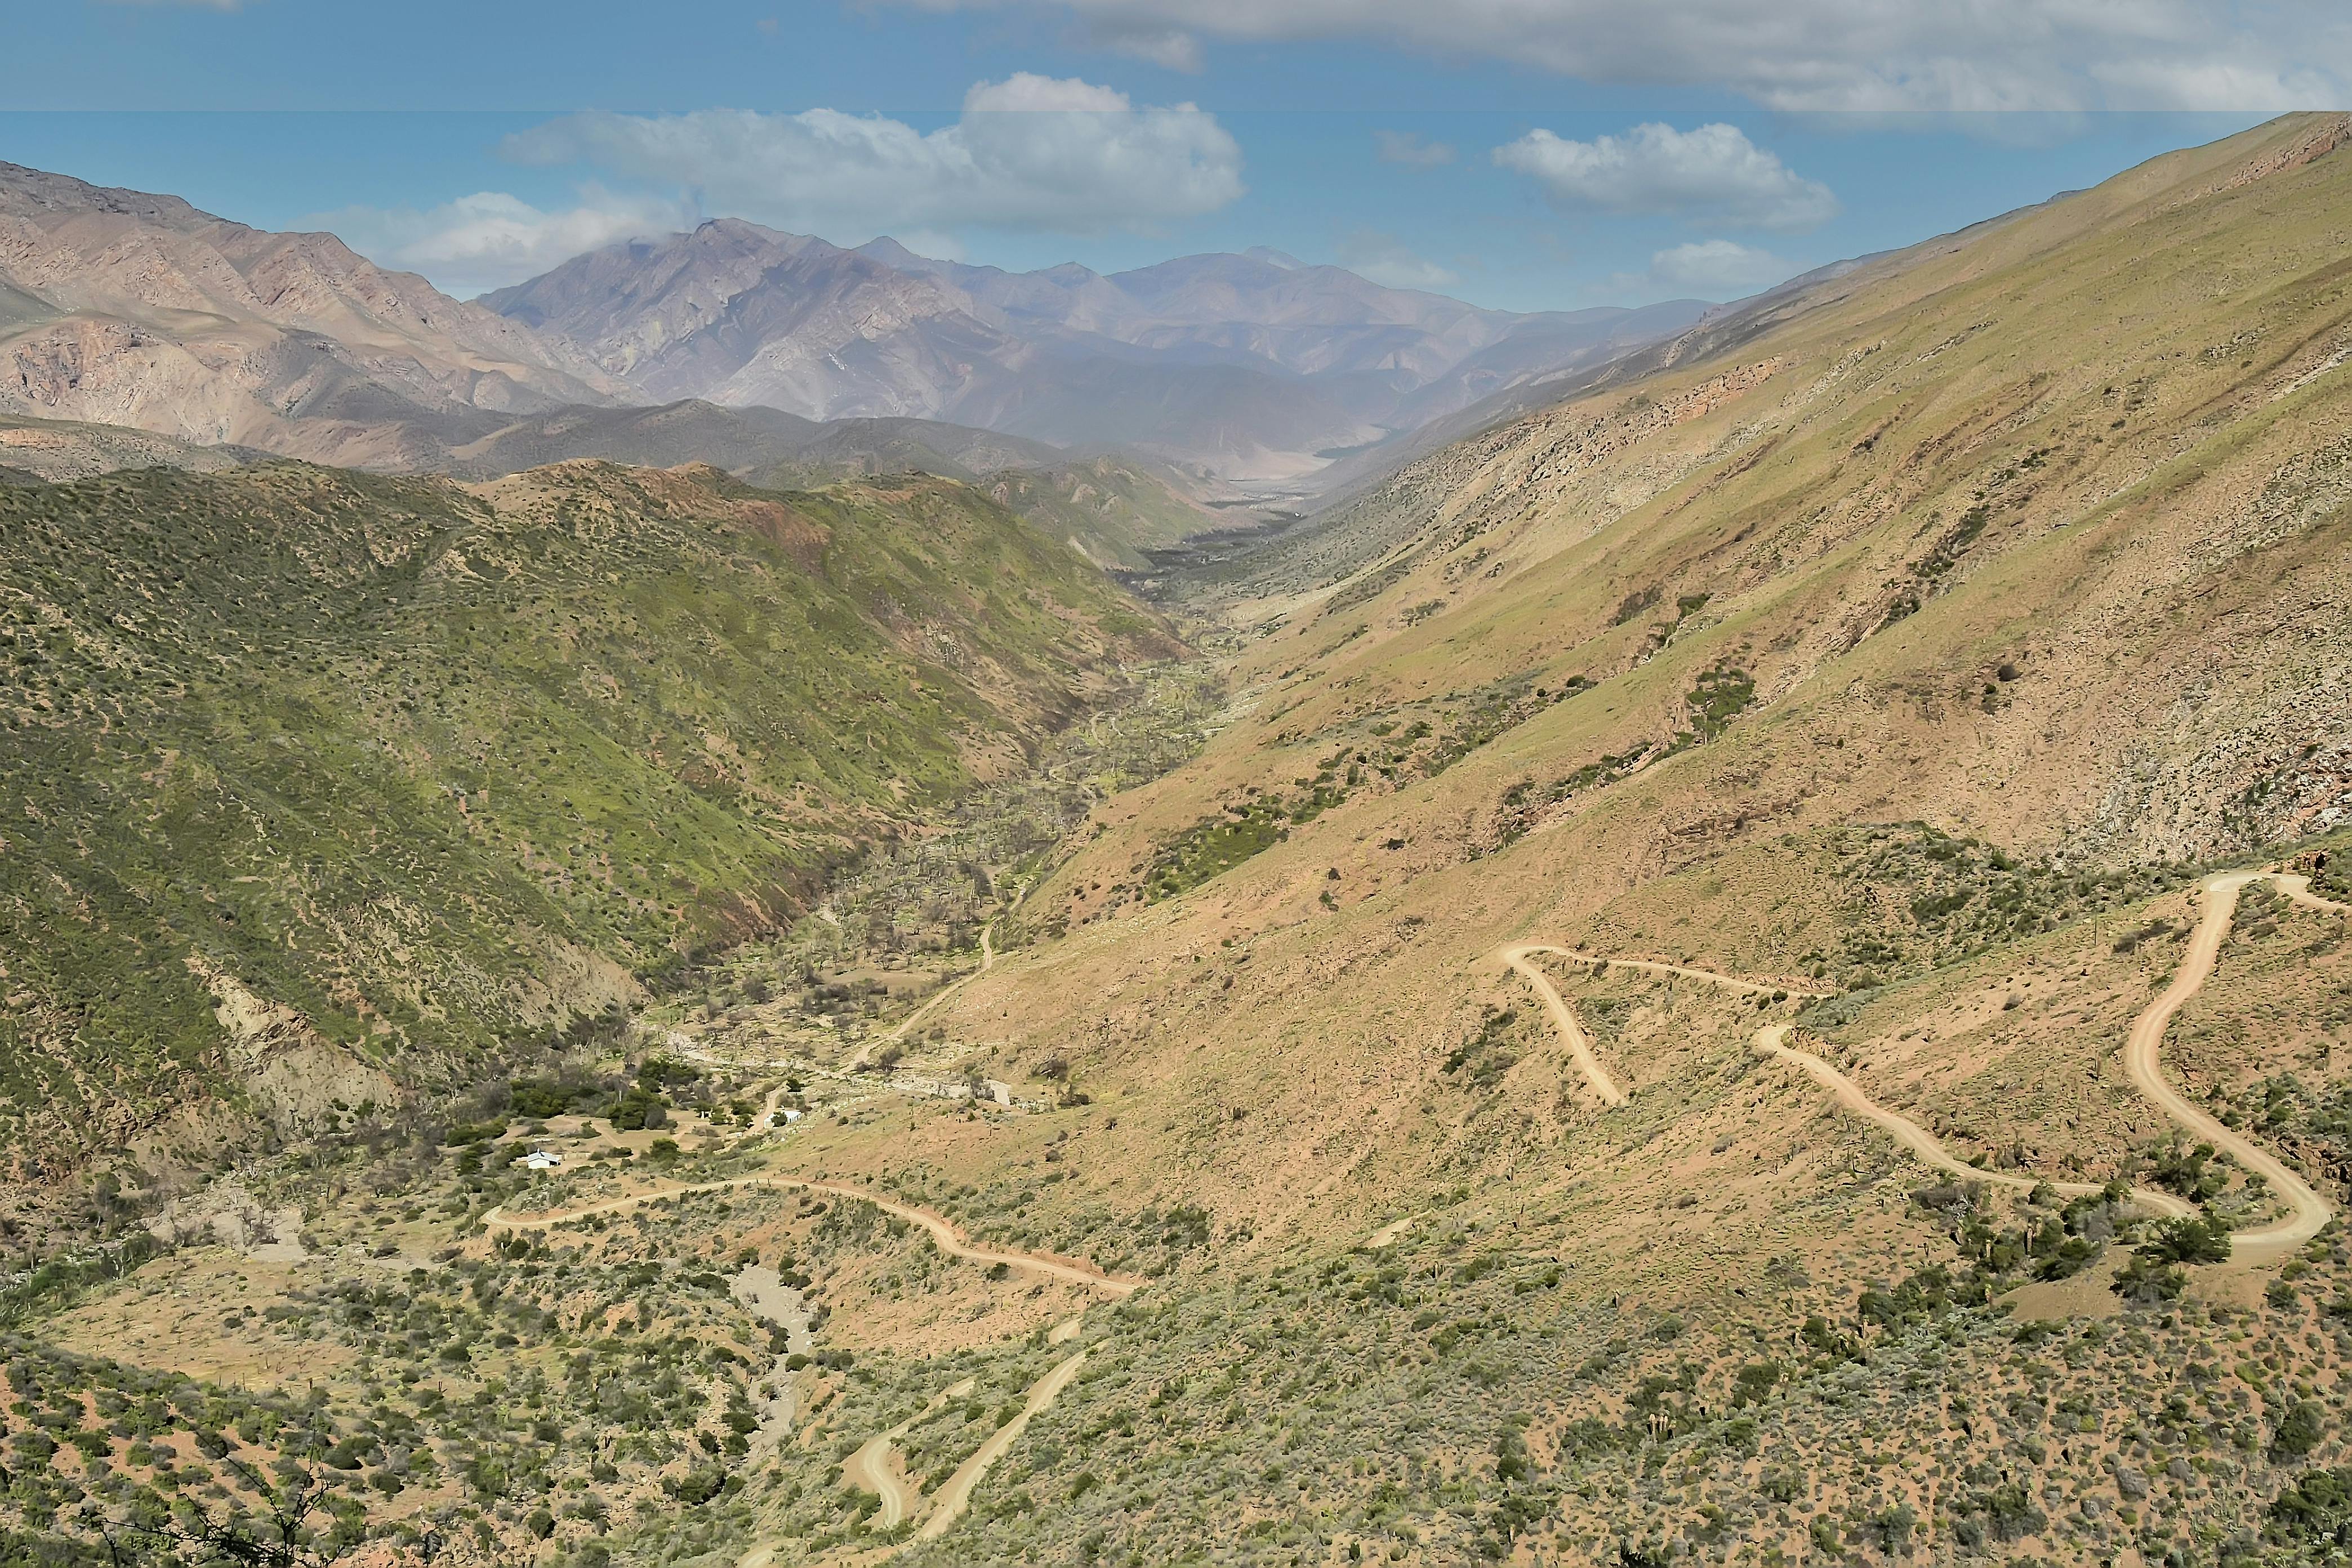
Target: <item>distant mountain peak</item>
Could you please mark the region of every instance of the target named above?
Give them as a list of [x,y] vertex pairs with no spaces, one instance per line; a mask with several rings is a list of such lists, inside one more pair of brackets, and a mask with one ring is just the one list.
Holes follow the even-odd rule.
[[854,248],[856,253],[894,268],[919,267],[935,259],[919,256],[891,237],[882,236]]
[[1263,246],[1250,247],[1240,253],[1246,258],[1263,263],[1288,271],[1305,270],[1310,265],[1285,252]]
[[595,251],[486,300],[492,308],[585,344],[604,368],[662,400],[700,397],[735,408],[763,404],[818,420],[910,417],[953,422],[1067,447],[1118,446],[1240,479],[1295,483],[1399,429],[1418,427],[1535,375],[1570,369],[1689,324],[1683,319],[1629,326],[1625,311],[1533,315],[1483,310],[1438,295],[1385,289],[1350,272],[1265,247],[1186,256],[1107,277],[1074,262],[1023,273],[921,256],[887,235],[850,249],[735,220],[717,220],[671,242]]

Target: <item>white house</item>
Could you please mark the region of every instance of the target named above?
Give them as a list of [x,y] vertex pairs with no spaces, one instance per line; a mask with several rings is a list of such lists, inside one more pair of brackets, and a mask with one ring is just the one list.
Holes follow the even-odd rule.
[[523,1163],[528,1170],[534,1172],[542,1172],[553,1169],[562,1164],[562,1158],[560,1153],[548,1150],[533,1150],[525,1158]]

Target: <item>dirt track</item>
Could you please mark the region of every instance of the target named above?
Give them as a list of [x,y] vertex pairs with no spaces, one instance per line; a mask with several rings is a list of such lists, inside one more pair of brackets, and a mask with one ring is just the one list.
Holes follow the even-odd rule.
[[912,1512],[919,1496],[914,1486],[901,1476],[893,1461],[896,1444],[916,1423],[950,1401],[970,1394],[975,1382],[969,1377],[935,1394],[918,1415],[866,1442],[844,1463],[844,1478],[849,1484],[876,1494],[881,1501],[876,1518],[876,1527],[885,1531],[897,1527]]
[[1624,1105],[1627,1097],[1600,1063],[1590,1038],[1574,1012],[1540,969],[1528,961],[1532,954],[1548,953],[1604,970],[1612,968],[1696,979],[1748,994],[1821,996],[1829,993],[1776,983],[1746,980],[1703,970],[1654,961],[1614,958],[1550,944],[1530,943],[1505,947],[1497,956],[1533,986],[1568,1046],[1571,1056],[1604,1104]]
[[655,1201],[711,1192],[756,1187],[821,1192],[844,1198],[869,1202],[887,1212],[924,1227],[942,1251],[961,1258],[990,1265],[1001,1264],[1078,1284],[1121,1298],[1144,1283],[1139,1278],[1114,1275],[1076,1261],[1042,1255],[1003,1251],[971,1246],[947,1217],[853,1185],[817,1180],[763,1175],[751,1175],[699,1184],[684,1184],[605,1200],[572,1209],[526,1216],[512,1216],[495,1207],[481,1217],[483,1226],[511,1230],[541,1230],[595,1215],[622,1212]]
[[[1751,1044],[1754,1051],[1790,1062],[1828,1088],[1841,1105],[1884,1128],[1897,1142],[1931,1167],[1963,1179],[2030,1191],[2043,1178],[1983,1168],[1958,1161],[1927,1131],[1907,1118],[1876,1103],[1831,1063],[1785,1044],[1793,1026],[1777,1024],[1759,1031]],[[2176,1217],[2191,1213],[2190,1205],[2172,1195],[2144,1188],[2134,1188],[2134,1202],[2153,1212]],[[2053,1181],[2048,1184],[2063,1194],[2084,1195],[2104,1190],[2095,1184]]]
[[[2169,1020],[2210,979],[2242,888],[2257,880],[2269,880],[2290,900],[2307,909],[2352,915],[2352,908],[2313,894],[2304,876],[2274,872],[2231,872],[2210,877],[2200,887],[2203,912],[2172,982],[2135,1020],[2126,1043],[2126,1067],[2137,1087],[2179,1124],[2263,1177],[2291,1206],[2287,1218],[2232,1237],[2232,1259],[2253,1262],[2274,1261],[2316,1235],[2334,1214],[2328,1203],[2284,1163],[2183,1099],[2162,1077],[2158,1053]],[[1547,944],[1530,943],[1504,947],[1496,956],[1534,986],[1586,1079],[1605,1104],[1622,1105],[1627,1096],[1602,1067],[1572,1009],[1528,957],[1538,952],[1558,954],[1577,963],[1694,978],[1748,994],[1821,995],[1824,994],[1643,960],[1616,959]],[[1787,1044],[1793,1026],[1777,1024],[1758,1031],[1752,1048],[1794,1066],[1828,1089],[1841,1105],[1874,1122],[1928,1166],[1964,1179],[2029,1189],[2042,1178],[1985,1169],[1958,1161],[1924,1127],[1873,1100],[1834,1065]],[[2135,1187],[2134,1201],[2152,1212],[2177,1217],[2194,1213],[2191,1205],[2168,1194]],[[2083,1184],[2052,1182],[2055,1190],[2076,1196],[2101,1190]]]
[[2263,1177],[2291,1206],[2288,1217],[2262,1228],[2236,1233],[2231,1243],[2233,1259],[2269,1262],[2295,1249],[2318,1233],[2332,1215],[2332,1208],[2303,1178],[2271,1153],[2231,1130],[2179,1094],[2162,1076],[2158,1052],[2170,1019],[2209,980],[2231,925],[2240,893],[2251,882],[2268,879],[2295,903],[2334,912],[2352,912],[2309,893],[2307,879],[2271,873],[2229,873],[2207,879],[2200,887],[2202,913],[2171,983],[2135,1020],[2126,1043],[2126,1066],[2136,1086],[2179,1124]]
[[1082,1349],[1055,1366],[1030,1388],[1022,1409],[965,1460],[934,1495],[932,1510],[917,1531],[917,1540],[932,1540],[944,1533],[969,1507],[971,1492],[992,1466],[1016,1442],[1032,1417],[1047,1407],[1079,1372],[1089,1353]]

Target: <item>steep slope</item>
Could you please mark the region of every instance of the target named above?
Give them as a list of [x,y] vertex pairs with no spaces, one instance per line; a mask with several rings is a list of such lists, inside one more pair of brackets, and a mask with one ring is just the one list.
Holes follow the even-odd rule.
[[[2292,842],[2352,819],[2352,630],[2335,607],[2352,594],[2352,383],[2342,374],[2352,314],[2332,236],[2352,212],[2343,119],[2294,119],[2151,164],[2009,223],[1886,258],[1775,305],[1773,321],[1732,346],[1438,453],[1393,491],[1403,509],[1373,563],[1336,583],[1279,582],[1241,614],[1281,626],[1246,658],[1234,721],[1195,763],[1117,804],[1074,859],[1021,906],[1034,951],[1011,952],[931,1016],[953,1037],[998,1042],[1006,1069],[1050,1059],[1121,1112],[1084,1169],[1182,1173],[1189,1199],[1255,1227],[1329,1230],[1372,1204],[1531,1157],[1431,1120],[1457,1090],[1444,1062],[1478,1054],[1482,1012],[1518,1004],[1496,952],[1534,939],[1768,976],[1808,969],[1861,987],[1918,977],[1886,1011],[1897,1034],[1938,994],[1999,984],[2021,954],[1965,963],[1983,942],[2020,942],[2065,921],[2106,868],[2225,857]],[[1990,844],[1990,883],[2022,864],[2063,896],[1921,885],[1916,869],[1851,898],[1829,872],[1845,824],[1917,820]],[[1933,1099],[1984,1139],[2108,1170],[2155,1121],[2108,1138],[2076,1102],[1978,1101]],[[1705,1144],[1661,1145],[1678,1179],[1706,1180]],[[1105,1186],[1062,1184],[1066,1213],[1118,1202]],[[1955,909],[1991,934],[1942,945]],[[1606,921],[1639,924],[1638,940],[1594,940]],[[1528,1109],[1547,1105],[1543,1068],[1523,1084]],[[1672,920],[1634,914],[1671,896]]]
[[495,415],[607,399],[620,388],[568,345],[433,290],[421,278],[378,269],[328,234],[273,234],[219,219],[171,196],[105,188],[9,163],[0,167],[0,408],[26,415],[131,426],[185,441],[245,443],[294,455],[382,467],[400,466],[438,444],[496,426]]
[[[2352,120],[2293,117],[1995,225],[1873,262],[1702,331],[1643,377],[1433,455],[1375,545],[1317,576],[1289,555],[1235,618],[1266,632],[1243,658],[1226,727],[1194,763],[1102,808],[992,930],[992,960],[929,1009],[904,1072],[1003,1080],[1027,1117],[845,1108],[772,1158],[940,1206],[974,1237],[1155,1277],[1098,1329],[1106,1375],[1066,1391],[1018,1484],[918,1563],[1272,1555],[1348,1561],[2220,1560],[2323,1561],[2348,1458],[2336,1399],[2352,1352],[2331,1314],[2352,1278],[2341,1236],[2232,1262],[2231,1237],[2310,1234],[2295,1188],[2202,1151],[2146,1083],[2149,1026],[2201,979],[2160,1046],[2179,1100],[2247,1139],[2339,1213],[2348,1196],[2352,932],[2341,912],[2272,894],[2217,925],[2215,899],[2285,857],[2340,880],[2351,818],[2352,300],[2338,238],[2352,211]],[[1513,954],[1581,1017],[1589,1072]],[[759,1027],[712,1026],[709,1047],[756,1061]],[[778,1497],[809,1536],[832,1501]]]
[[[763,489],[808,489],[849,479],[919,473],[975,483],[1010,510],[1102,565],[1142,570],[1150,550],[1167,550],[1225,522],[1190,498],[1202,482],[1136,458],[1108,454],[1079,458],[1055,447],[982,430],[921,420],[848,420],[819,424],[768,408],[732,409],[692,401],[651,408],[572,407],[519,419],[423,463],[428,469],[478,480],[583,458],[656,468],[704,463]],[[0,483],[58,482],[133,468],[165,468],[205,474],[272,458],[257,448],[192,444],[123,426],[0,416]]]
[[20,1176],[137,1139],[156,1157],[193,1137],[205,1093],[223,1089],[281,1127],[312,1127],[432,1082],[671,979],[701,952],[791,919],[828,865],[971,780],[1018,763],[1024,747],[1117,684],[1119,665],[1176,651],[1160,627],[1070,552],[961,485],[918,479],[787,496],[742,488],[711,469],[625,470],[589,462],[527,472],[475,489],[278,464],[205,478],[157,470],[0,490],[7,849],[0,875],[0,967],[10,985],[0,1045],[12,1169]]
[[1140,459],[1108,453],[1077,459],[1060,448],[982,429],[919,419],[854,418],[818,423],[766,407],[727,408],[697,400],[647,409],[570,409],[521,420],[450,454],[449,469],[468,477],[490,477],[581,456],[655,467],[706,462],[761,488],[800,490],[850,478],[918,473],[966,480],[1050,536],[1067,541],[1099,564],[1136,568],[1146,564],[1145,549],[1168,547],[1218,525],[1218,519],[1186,498],[1191,482]]
[[255,448],[195,444],[127,426],[34,418],[0,413],[0,459],[17,475],[13,483],[55,482],[89,478],[128,468],[167,468],[209,473],[268,459],[270,455]]
[[1105,456],[1051,467],[1009,468],[988,477],[981,485],[987,494],[1046,533],[1066,540],[1098,564],[1140,571],[1148,565],[1147,551],[1169,546],[1220,526],[1218,518],[1185,498],[1181,491],[1154,469],[1118,457]]
[[[2352,312],[2326,236],[2352,205],[2352,159],[2325,153],[2341,122],[2292,121],[2147,166],[2013,223],[1874,263],[1779,308],[1780,322],[1733,352],[1518,422],[1434,456],[1389,489],[1396,504],[1364,567],[1318,587],[1292,556],[1244,615],[1287,622],[1249,657],[1250,709],[1196,765],[1146,791],[1027,914],[1083,928],[1046,988],[1009,1004],[1048,1035],[1085,1028],[1067,998],[1170,984],[1166,955],[1236,929],[1282,930],[1282,977],[1409,914],[1430,926],[1383,962],[1412,971],[1366,989],[1411,1016],[1427,969],[1473,963],[1513,931],[1567,923],[1642,879],[1775,834],[1853,820],[1921,817],[2024,851],[2121,860],[2210,858],[2336,826],[2352,811],[2343,595],[2352,387],[2340,374]],[[1147,916],[1197,826],[1274,785],[1308,810],[1260,858]],[[1287,1026],[1346,1033],[1323,995],[1271,1009],[1255,990],[1192,1035],[1266,1044]],[[970,1004],[1000,1014],[1021,970],[999,967]],[[1342,913],[1317,908],[1336,866]]]

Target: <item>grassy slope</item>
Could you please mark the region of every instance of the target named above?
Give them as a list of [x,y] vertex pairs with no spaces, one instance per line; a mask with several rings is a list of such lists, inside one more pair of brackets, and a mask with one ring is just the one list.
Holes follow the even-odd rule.
[[1042,469],[1010,469],[990,476],[982,485],[992,497],[1046,532],[1067,540],[1102,565],[1140,569],[1147,564],[1144,550],[1171,545],[1219,525],[1213,515],[1189,502],[1157,474],[1125,458],[1101,457]]
[[[2163,160],[2074,199],[1864,268],[1796,303],[1759,339],[1436,454],[1445,500],[1392,559],[1352,582],[1249,607],[1288,623],[1250,657],[1250,706],[1196,763],[1105,809],[1100,837],[1023,906],[1035,945],[971,983],[930,1019],[1012,1073],[1059,1056],[1097,1103],[1016,1132],[827,1131],[800,1159],[963,1190],[975,1223],[1108,1255],[1178,1199],[1213,1213],[1219,1273],[1330,1258],[1386,1215],[1437,1205],[1455,1237],[1405,1261],[1442,1268],[1483,1245],[1522,1269],[1558,1255],[1582,1271],[1575,1303],[1516,1307],[1483,1289],[1418,1288],[1429,1310],[1512,1328],[1493,1352],[1389,1378],[1398,1351],[1427,1366],[1426,1329],[1382,1319],[1352,1352],[1278,1298],[1243,1309],[1216,1275],[1169,1287],[1186,1312],[1226,1311],[1229,1329],[1328,1347],[1324,1376],[1259,1383],[1248,1415],[1207,1442],[1234,1495],[1154,1517],[1159,1546],[1232,1541],[1255,1514],[1328,1539],[1381,1510],[1346,1456],[1415,1451],[1405,1526],[1453,1537],[1451,1475],[1495,1500],[1498,1411],[1533,1410],[1529,1442],[1583,1501],[1554,1497],[1580,1552],[1608,1555],[1627,1518],[1704,1542],[1699,1500],[1804,1532],[1756,1470],[1711,1497],[1575,1460],[1568,1423],[1624,1416],[1628,1381],[1568,1393],[1580,1359],[1643,1331],[1597,1305],[1619,1298],[1708,1323],[1709,1340],[1634,1353],[1669,1379],[1686,1358],[1706,1380],[1790,1341],[1807,1311],[1851,1314],[1861,1284],[1959,1258],[1901,1191],[1917,1173],[1808,1088],[1745,1065],[1753,1013],[1651,984],[1602,989],[1634,1107],[1597,1114],[1493,950],[1509,939],[1616,941],[1716,967],[1898,981],[1859,1016],[1828,1026],[1860,1080],[1977,1152],[2102,1176],[2127,1166],[2164,1127],[2120,1082],[2113,1048],[2163,973],[2166,949],[2115,950],[2115,922],[2182,921],[2186,898],[2147,881],[2075,886],[2082,867],[2242,854],[2342,819],[2351,482],[2352,390],[2339,368],[2352,300],[2336,235],[2352,210],[2352,153],[2298,159],[2317,121],[2304,118]],[[2121,1367],[2164,1380],[2214,1331],[2200,1316],[2187,1342],[2070,1346],[2057,1390],[2000,1334],[1919,1344],[1863,1373],[1827,1365],[1783,1424],[1844,1530],[1877,1509],[1994,1509],[1964,1395],[2037,1379],[2115,1425]],[[2284,1068],[2332,1085],[2344,1014],[2341,932],[2309,916],[2283,922],[2267,1009],[2303,1025],[2199,1068],[2227,1094]],[[1173,899],[1150,893],[1161,847],[1255,792],[1308,809],[1265,852]],[[1847,823],[1920,819],[1996,843],[2025,875],[1973,848],[1964,875],[1915,849],[1846,837]],[[1937,1454],[1927,1474],[1888,1486],[1834,1438],[1842,1407]],[[1055,1497],[1124,1400],[1108,1387],[1074,1404],[1028,1494]],[[2223,1532],[2251,1526],[2283,1476],[2257,1455],[2224,1466],[2249,1491],[2166,1509]],[[1423,1418],[1286,1458],[1356,1400],[1356,1379]],[[2184,1441],[2154,1426],[2063,1455],[2074,1489]],[[1675,748],[1720,668],[1752,674],[1757,700],[1712,740]],[[1155,1329],[1133,1374],[1140,1385],[1189,1363],[1225,1398],[1222,1352]],[[1200,1454],[1140,1455],[1108,1510],[1198,1478]],[[991,1523],[1003,1551],[1087,1527],[1045,1508]],[[2249,1325],[2272,1356],[2317,1321],[2294,1301]],[[2121,1539],[2068,1516],[2040,1539],[2071,1561]],[[1695,1484],[1721,1433],[1678,1448]],[[1284,1464],[1308,1482],[1318,1518],[1296,1510]],[[2282,1403],[2235,1429],[2258,1449]],[[1950,913],[1916,914],[1913,901],[1967,892]],[[1724,1407],[1706,1381],[1674,1399]]]
[[634,473],[581,463],[467,489],[284,465],[205,479],[162,471],[0,492],[5,856],[0,949],[9,988],[0,1053],[17,1160],[120,1138],[222,1065],[222,1034],[190,962],[205,963],[414,1079],[517,1030],[601,1005],[702,947],[773,926],[853,844],[997,766],[1114,679],[1117,661],[1167,647],[1154,625],[1070,553],[950,481],[848,486],[791,498],[744,489],[711,471]]

